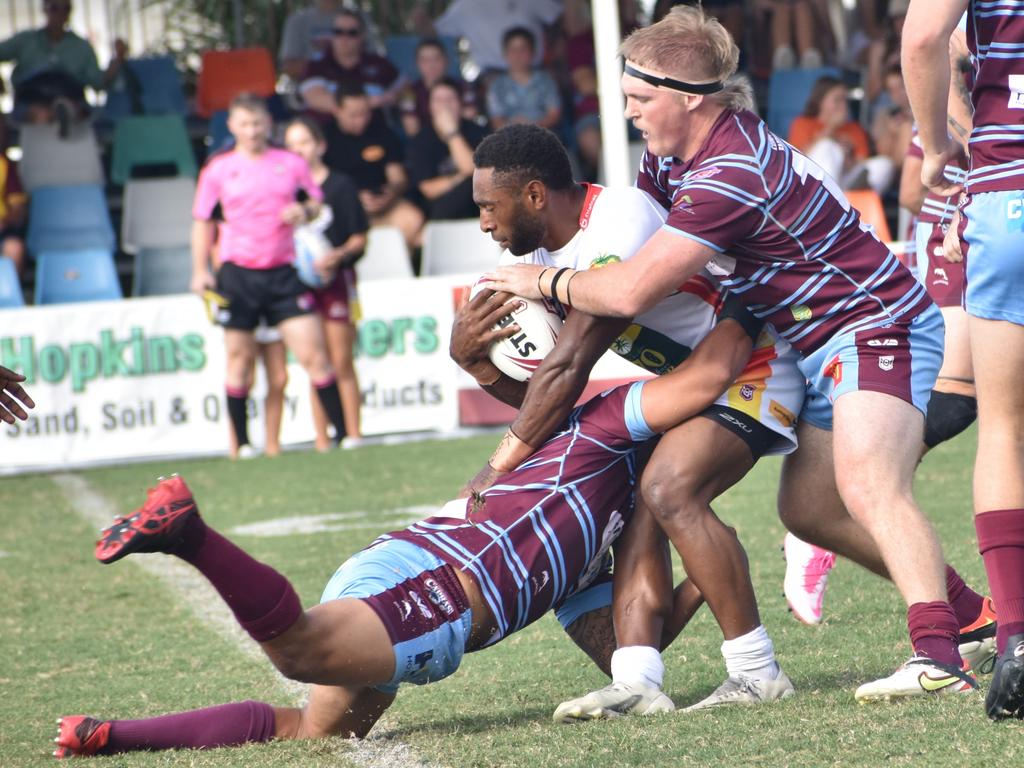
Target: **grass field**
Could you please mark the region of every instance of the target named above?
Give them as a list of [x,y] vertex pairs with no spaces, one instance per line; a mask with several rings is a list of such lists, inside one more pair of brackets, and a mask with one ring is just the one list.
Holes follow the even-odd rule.
[[[111,516],[138,506],[154,476],[179,470],[191,484],[207,521],[291,578],[305,604],[313,604],[337,564],[376,535],[410,520],[408,507],[441,503],[484,461],[496,438],[487,436],[463,440],[368,448],[330,455],[300,454],[235,463],[220,460],[131,466],[80,473],[79,480],[34,476],[3,479],[0,490],[4,524],[0,534],[0,767],[48,765],[57,716],[83,712],[109,718],[141,717],[252,697],[284,704],[295,699],[271,667],[197,615],[191,604],[220,609],[173,574],[157,574],[133,561],[175,562],[162,556],[139,557],[105,568],[91,558],[95,527],[80,512],[99,497]],[[787,615],[781,589],[784,566],[779,549],[783,532],[773,509],[779,463],[768,459],[717,505],[721,516],[736,526],[747,549],[764,619],[799,696],[772,706],[621,720],[570,727],[552,725],[550,715],[556,703],[605,683],[550,616],[487,652],[470,655],[457,675],[434,686],[404,688],[374,735],[358,748],[340,739],[197,752],[141,753],[97,759],[97,766],[463,766],[820,765],[925,765],[1024,764],[1024,724],[987,722],[978,695],[860,707],[852,697],[856,684],[888,673],[908,655],[904,608],[891,586],[844,561],[832,572],[822,627],[804,627]],[[973,432],[929,455],[918,475],[918,497],[939,528],[948,558],[973,585],[985,584],[968,508]],[[693,702],[714,688],[723,678],[719,631],[705,609],[666,655],[666,690],[679,705]],[[291,533],[281,524],[232,533],[236,527],[297,516],[319,516],[320,531]]]

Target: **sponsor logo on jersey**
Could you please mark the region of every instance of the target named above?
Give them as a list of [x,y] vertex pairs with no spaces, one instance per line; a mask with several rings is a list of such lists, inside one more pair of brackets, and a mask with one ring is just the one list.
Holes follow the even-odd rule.
[[689,182],[710,178],[717,175],[721,172],[721,168],[713,165],[712,167],[696,171],[686,176],[686,181]]
[[878,357],[878,364],[880,369],[884,371],[891,371],[894,367],[894,355],[886,355]]
[[455,613],[455,609],[444,590],[440,586],[433,578],[428,578],[423,581],[427,591],[427,598],[447,616],[453,616]]
[[533,585],[533,594],[536,595],[550,583],[550,575],[548,570],[542,571],[540,580],[535,576],[530,578]]
[[397,601],[393,603],[398,611],[401,621],[404,622],[411,616],[413,608],[411,604],[406,599],[399,602]]
[[791,313],[796,321],[806,321],[811,319],[813,315],[812,311],[808,306],[800,304],[802,305],[797,305],[791,308]]
[[1015,657],[1020,657],[1024,656],[1024,643],[1019,643],[1014,649],[1013,653]]
[[379,161],[385,157],[386,151],[383,146],[374,144],[365,147],[361,152],[361,156],[364,161],[368,163],[374,163]]
[[842,362],[836,355],[825,367],[823,376],[833,379],[835,386],[839,385],[841,383],[843,374],[842,371]]
[[588,268],[593,269],[601,268],[610,264],[618,263],[622,262],[619,256],[612,254],[603,254],[591,260],[590,264]]
[[693,200],[689,195],[682,195],[674,200],[672,208],[676,211],[685,212],[693,215],[694,211],[692,210]]
[[875,347],[893,347],[898,346],[898,340],[891,338],[886,338],[884,339],[871,339],[867,341],[868,346]]
[[936,267],[933,271],[935,285],[949,285],[949,280],[948,275],[945,269],[941,267]]
[[797,420],[796,416],[792,412],[777,401],[772,399],[769,405],[769,413],[775,417],[783,426],[789,428],[793,427]]
[[433,613],[421,598],[417,592],[410,592],[409,594],[412,601],[423,617],[427,619],[433,618]]
[[754,387],[749,384],[745,384],[740,387],[739,392],[740,397],[748,401],[752,400],[756,391]]

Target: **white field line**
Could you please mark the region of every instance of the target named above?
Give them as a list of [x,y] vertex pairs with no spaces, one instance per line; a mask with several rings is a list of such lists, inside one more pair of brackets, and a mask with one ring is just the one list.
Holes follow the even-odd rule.
[[[189,607],[198,619],[250,657],[267,661],[261,649],[238,625],[231,612],[208,582],[195,570],[177,558],[160,554],[146,554],[131,557],[128,561],[161,581],[180,603]],[[382,721],[367,739],[346,741],[338,753],[339,757],[366,768],[433,768],[430,764],[420,761],[409,745],[386,736],[387,723]],[[69,474],[55,474],[50,477],[63,493],[69,505],[98,530],[109,524],[117,510],[116,506],[94,489],[80,476]],[[285,678],[274,669],[279,687],[295,706],[305,701],[307,686]]]
[[228,533],[232,535],[262,537],[276,537],[293,535],[343,531],[370,528],[380,529],[386,526],[400,528],[438,512],[439,505],[418,505],[408,507],[375,511],[357,511],[306,516],[301,515],[277,518],[239,525],[230,529]]

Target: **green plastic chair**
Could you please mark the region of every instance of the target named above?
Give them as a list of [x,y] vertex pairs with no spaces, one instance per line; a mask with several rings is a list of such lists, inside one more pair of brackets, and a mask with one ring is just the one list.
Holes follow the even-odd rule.
[[111,166],[111,179],[114,184],[124,185],[129,179],[142,176],[196,176],[197,170],[196,161],[183,118],[179,115],[126,116],[116,123]]

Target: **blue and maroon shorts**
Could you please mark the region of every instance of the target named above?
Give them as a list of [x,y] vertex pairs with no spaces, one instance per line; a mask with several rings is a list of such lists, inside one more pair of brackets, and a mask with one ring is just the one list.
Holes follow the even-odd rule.
[[374,610],[386,628],[395,653],[395,673],[391,680],[374,688],[380,692],[394,694],[402,682],[420,685],[440,680],[456,671],[460,664],[470,637],[472,618],[468,600],[452,567],[433,554],[409,542],[393,539],[378,539],[370,547],[355,554],[340,566],[325,588],[320,603],[343,598],[359,598]]

